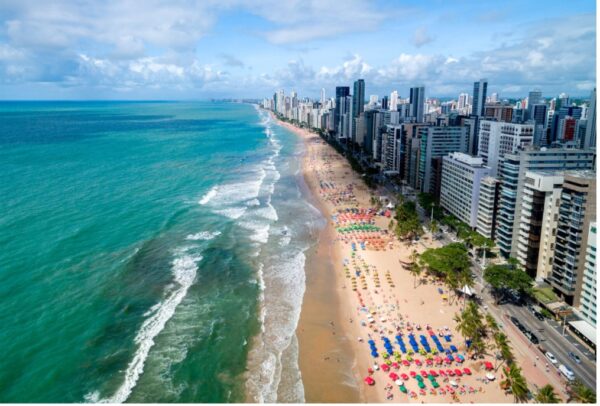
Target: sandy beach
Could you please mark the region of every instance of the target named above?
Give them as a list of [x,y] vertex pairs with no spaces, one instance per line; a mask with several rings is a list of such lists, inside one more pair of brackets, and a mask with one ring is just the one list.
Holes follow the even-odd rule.
[[[409,262],[413,250],[420,252],[440,244],[426,235],[416,244],[400,243],[388,230],[390,218],[372,209],[371,198],[377,194],[369,190],[345,159],[315,134],[283,122],[278,123],[304,139],[306,146],[303,164],[304,177],[317,206],[328,221],[307,264],[307,287],[297,332],[300,346],[300,364],[307,402],[512,403],[515,399],[500,388],[503,370],[496,368],[500,363],[490,356],[480,360],[467,360],[465,340],[455,329],[454,315],[464,306],[464,300],[447,291],[441,283],[425,279],[418,281],[401,265]],[[444,353],[437,355],[415,353],[410,357],[409,339],[414,334],[414,340],[435,348],[434,335],[444,350],[452,349],[453,362],[448,362]],[[530,355],[521,351],[514,351],[520,366]],[[535,383],[540,386],[548,382],[541,374]],[[408,349],[408,354],[401,352],[398,337]],[[364,382],[367,376],[375,380],[372,386]],[[373,347],[378,355],[373,357]],[[383,358],[389,352],[389,360]]]

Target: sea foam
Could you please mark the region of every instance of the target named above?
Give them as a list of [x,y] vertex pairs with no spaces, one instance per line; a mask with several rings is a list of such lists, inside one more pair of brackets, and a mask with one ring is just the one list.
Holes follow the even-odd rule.
[[201,256],[185,254],[174,259],[172,263],[172,271],[176,288],[169,292],[164,300],[157,305],[153,306],[151,315],[144,321],[134,340],[138,346],[133,358],[126,369],[123,383],[110,398],[98,400],[97,394],[93,393],[86,395],[85,400],[94,400],[100,403],[124,403],[130,395],[144,369],[144,365],[150,351],[154,344],[154,339],[164,328],[175,312],[177,307],[186,295],[189,288],[195,280],[197,271],[197,263],[202,260]]

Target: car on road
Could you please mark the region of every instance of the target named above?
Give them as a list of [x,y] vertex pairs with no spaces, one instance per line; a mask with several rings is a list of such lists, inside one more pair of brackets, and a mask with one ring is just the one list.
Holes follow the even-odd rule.
[[558,362],[554,355],[550,352],[546,352],[545,355],[548,360],[553,364],[557,364]]
[[533,313],[536,318],[541,321],[544,321],[544,316],[539,312],[535,310],[534,309]]
[[539,344],[539,340],[536,335],[529,331],[526,331],[525,334],[532,343],[536,345]]
[[566,366],[562,364],[558,367],[558,368],[561,374],[563,374],[566,378],[567,380],[572,381],[575,379],[575,375],[571,369]]
[[510,319],[513,323],[514,324],[520,329],[521,329],[522,325],[519,320],[515,316],[511,316]]
[[572,359],[578,364],[582,363],[581,362],[580,357],[574,353],[569,351],[568,356]]

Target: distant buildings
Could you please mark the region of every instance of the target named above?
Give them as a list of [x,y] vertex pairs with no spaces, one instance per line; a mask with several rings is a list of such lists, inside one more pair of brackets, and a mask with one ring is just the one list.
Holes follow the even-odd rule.
[[453,152],[443,157],[440,198],[440,206],[474,229],[477,225],[477,216],[479,204],[480,189],[482,181],[490,172],[490,168],[485,166],[482,158],[472,156],[458,152]]
[[373,94],[365,105],[365,81],[360,78],[353,83],[352,96],[348,86],[337,86],[334,98],[326,99],[324,88],[320,93],[320,100],[301,98],[293,91],[287,97],[282,89],[263,101],[263,106],[298,124],[317,129],[330,142],[336,143],[361,164],[389,179],[411,186],[418,191],[432,194],[442,208],[485,237],[493,239],[502,256],[516,258],[524,270],[538,282],[550,284],[558,295],[574,307],[582,320],[569,322],[569,327],[584,340],[592,341],[596,320],[596,184],[595,164],[596,156],[596,89],[591,92],[589,104],[575,105],[566,93],[545,102],[539,89],[531,91],[527,98],[510,103],[494,94],[487,99],[487,80],[482,79],[474,84],[472,97],[466,93],[458,94],[458,100],[426,99],[424,86],[411,87],[408,98],[401,99],[397,91],[380,99]]

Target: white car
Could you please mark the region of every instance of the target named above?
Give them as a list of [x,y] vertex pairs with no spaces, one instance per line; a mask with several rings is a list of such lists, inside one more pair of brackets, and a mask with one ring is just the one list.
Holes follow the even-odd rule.
[[575,379],[575,376],[572,370],[569,368],[562,364],[561,364],[558,369],[566,378],[567,380],[572,381]]
[[546,352],[545,355],[548,360],[553,364],[557,364],[558,362],[554,355],[550,352]]

